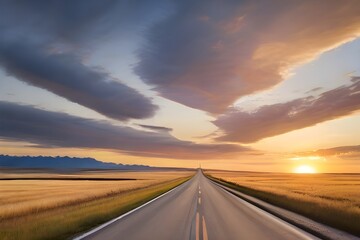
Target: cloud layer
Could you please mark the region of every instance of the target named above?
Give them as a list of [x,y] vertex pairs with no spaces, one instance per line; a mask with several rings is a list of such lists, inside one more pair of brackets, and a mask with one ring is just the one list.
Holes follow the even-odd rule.
[[326,121],[348,115],[360,109],[360,78],[354,77],[351,84],[347,86],[343,86],[323,93],[316,97],[306,97],[294,100],[289,102],[263,106],[253,112],[245,112],[240,110],[234,109],[221,116],[213,123],[223,131],[224,135],[217,138],[217,140],[247,143],[254,142],[264,138],[281,134],[298,129],[308,127]]
[[[46,89],[67,99],[92,109],[109,117],[121,120],[132,118],[144,118],[152,116],[156,109],[150,99],[116,79],[112,78],[110,74],[85,64],[86,56],[93,46],[100,47],[109,38],[114,39],[122,37],[136,29],[144,29],[147,23],[157,19],[145,32],[145,43],[139,51],[139,62],[135,69],[136,73],[164,97],[191,107],[218,114],[222,113],[239,97],[269,88],[283,80],[287,72],[294,66],[310,60],[324,52],[356,37],[360,32],[360,2],[356,0],[345,0],[340,2],[335,0],[308,1],[267,1],[263,0],[251,1],[221,1],[217,0],[203,1],[157,1],[153,3],[128,1],[90,1],[34,1],[4,1],[0,10],[1,31],[0,42],[0,65],[11,75],[30,84]],[[163,11],[159,10],[158,6],[163,6]]]
[[147,34],[147,42],[139,53],[140,62],[134,71],[146,82],[154,87],[164,97],[191,107],[207,111],[211,113],[221,113],[239,97],[269,88],[283,80],[289,70],[296,65],[309,61],[324,52],[352,39],[360,34],[360,2],[356,0],[291,1],[268,1],[264,0],[250,1],[211,1],[178,1],[174,11],[169,17],[150,28]]
[[89,148],[106,149],[139,156],[167,158],[188,159],[204,159],[233,157],[242,152],[249,152],[253,150],[238,145],[226,144],[196,144],[192,142],[178,140],[165,131],[157,132],[142,131],[127,127],[119,126],[115,126],[108,123],[72,116],[64,113],[52,112],[43,110],[29,106],[6,102],[0,102],[0,138],[4,140],[28,142],[35,144],[39,147]]
[[[116,79],[112,78],[111,75],[98,68],[87,66],[84,61],[88,47],[104,40],[109,32],[122,32],[127,25],[132,26],[136,21],[136,16],[144,12],[143,7],[133,4],[117,3],[113,1],[86,1],[69,2],[65,1],[36,1],[32,2],[22,1],[4,1],[0,10],[1,31],[0,42],[0,66],[10,75],[29,84],[45,89],[69,100],[94,110],[108,117],[120,120],[125,120],[133,118],[140,119],[153,116],[157,108],[150,99]],[[123,14],[127,11],[132,14]]]

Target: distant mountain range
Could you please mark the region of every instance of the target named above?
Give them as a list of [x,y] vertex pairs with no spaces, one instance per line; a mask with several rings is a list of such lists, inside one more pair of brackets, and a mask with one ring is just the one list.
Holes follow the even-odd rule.
[[130,170],[141,170],[152,169],[151,167],[143,165],[130,165],[122,164],[110,163],[99,161],[93,158],[80,158],[64,156],[64,157],[56,156],[58,157],[40,156],[18,156],[0,155],[0,168],[29,168],[34,169],[38,168],[57,169],[107,169]]

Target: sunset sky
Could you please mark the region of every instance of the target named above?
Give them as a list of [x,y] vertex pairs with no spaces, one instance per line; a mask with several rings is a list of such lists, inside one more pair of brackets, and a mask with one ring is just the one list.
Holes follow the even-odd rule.
[[93,157],[102,161],[157,166],[198,167],[252,171],[294,172],[309,167],[317,172],[360,172],[360,0],[327,0],[283,1],[279,0],[229,1],[206,0],[202,1],[102,1],[89,0],[85,1],[1,1],[0,13],[0,154]]

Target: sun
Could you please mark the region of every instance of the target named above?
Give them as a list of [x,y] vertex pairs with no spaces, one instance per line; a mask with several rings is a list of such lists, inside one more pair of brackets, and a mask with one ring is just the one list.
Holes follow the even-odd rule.
[[295,173],[306,174],[311,174],[316,173],[316,172],[315,168],[309,165],[301,165],[297,167],[294,170]]

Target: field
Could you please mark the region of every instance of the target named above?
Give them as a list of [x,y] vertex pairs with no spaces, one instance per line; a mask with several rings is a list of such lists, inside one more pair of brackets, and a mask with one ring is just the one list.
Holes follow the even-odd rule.
[[226,182],[233,183],[233,187],[245,193],[266,201],[273,204],[293,211],[309,217],[318,221],[349,232],[359,236],[360,232],[360,174],[292,174],[270,173],[238,172],[224,171],[206,171],[206,174]]
[[0,239],[63,239],[90,228],[119,215],[137,206],[183,182],[195,172],[183,171],[153,171],[137,172],[105,171],[65,173],[27,172],[3,172],[0,175]]

